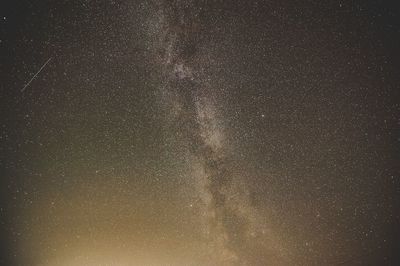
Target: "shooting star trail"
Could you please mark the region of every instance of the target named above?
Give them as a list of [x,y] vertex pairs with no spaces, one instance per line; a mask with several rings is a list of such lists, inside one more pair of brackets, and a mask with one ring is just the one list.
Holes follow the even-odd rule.
[[25,92],[24,91],[31,83],[36,77],[44,68],[51,60],[52,58],[51,56],[42,66],[30,80],[21,90],[21,92]]

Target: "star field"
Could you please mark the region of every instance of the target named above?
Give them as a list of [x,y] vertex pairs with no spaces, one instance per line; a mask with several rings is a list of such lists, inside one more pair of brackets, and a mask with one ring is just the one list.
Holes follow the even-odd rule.
[[8,1],[0,12],[2,73],[0,134],[1,152],[0,232],[2,252],[0,257],[1,265],[211,265],[287,266],[294,265],[399,265],[399,140],[400,83],[399,52],[400,38],[399,10],[394,4],[356,1],[196,1],[192,0],[94,1]]

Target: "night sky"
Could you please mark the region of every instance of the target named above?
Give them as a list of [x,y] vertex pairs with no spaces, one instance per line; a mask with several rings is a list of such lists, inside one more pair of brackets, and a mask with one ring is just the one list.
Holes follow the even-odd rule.
[[274,1],[223,0],[49,1],[5,0],[0,4],[0,64],[1,74],[0,135],[0,224],[1,249],[0,265],[43,266],[188,266],[232,266],[350,265],[371,266],[400,265],[400,9],[390,1]]

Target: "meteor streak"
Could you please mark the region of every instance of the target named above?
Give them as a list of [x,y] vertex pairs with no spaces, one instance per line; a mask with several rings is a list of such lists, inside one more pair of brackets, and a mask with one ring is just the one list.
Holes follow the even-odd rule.
[[36,73],[29,81],[21,90],[21,92],[24,92],[25,90],[31,83],[36,77],[44,68],[51,60],[52,58],[51,56],[42,66]]

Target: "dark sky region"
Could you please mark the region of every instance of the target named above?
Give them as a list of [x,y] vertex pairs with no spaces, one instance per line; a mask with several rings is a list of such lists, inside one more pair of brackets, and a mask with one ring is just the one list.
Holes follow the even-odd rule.
[[0,209],[1,265],[59,266],[157,266],[162,265],[231,266],[351,265],[370,266],[400,265],[400,223],[399,219],[400,171],[400,10],[394,1],[290,1],[286,0],[254,1],[154,0],[144,1],[48,1],[4,0],[0,8],[1,89],[0,120]]

